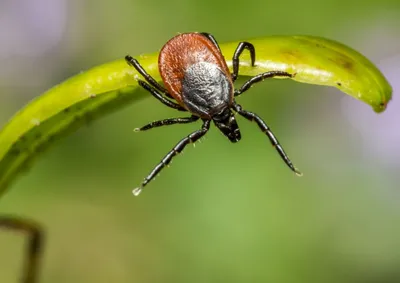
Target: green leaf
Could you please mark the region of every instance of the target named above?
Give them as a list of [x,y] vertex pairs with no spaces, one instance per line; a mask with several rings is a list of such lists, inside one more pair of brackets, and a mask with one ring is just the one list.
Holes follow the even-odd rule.
[[[122,59],[90,69],[75,76],[49,90],[28,104],[9,121],[0,132],[0,195],[4,193],[11,181],[31,164],[33,159],[57,139],[85,124],[100,117],[149,95],[139,87],[135,79],[139,74]],[[391,98],[392,89],[380,71],[366,58],[352,49],[337,42],[317,37],[307,36],[271,36],[263,38],[248,40],[256,47],[256,66],[251,68],[249,55],[246,51],[241,57],[239,75],[244,76],[252,76],[271,70],[280,70],[295,74],[294,80],[311,84],[333,86],[350,95],[371,105],[376,112],[382,112]],[[160,82],[157,60],[159,54],[155,53],[136,57],[147,72]],[[231,59],[238,42],[219,44],[229,66],[232,67]]]

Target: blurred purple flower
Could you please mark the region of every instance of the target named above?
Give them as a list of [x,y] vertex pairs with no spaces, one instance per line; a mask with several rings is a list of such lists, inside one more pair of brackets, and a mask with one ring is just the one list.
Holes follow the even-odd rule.
[[385,112],[378,114],[374,113],[370,107],[359,102],[359,101],[347,97],[343,99],[343,108],[345,116],[354,127],[359,130],[363,138],[363,144],[359,146],[362,147],[366,157],[373,159],[375,161],[380,161],[390,166],[400,167],[400,77],[400,53],[392,57],[381,61],[378,67],[383,73],[393,88],[393,96]]
[[60,42],[66,25],[66,0],[37,0],[33,1],[29,0],[1,0],[0,5],[0,60],[6,59],[15,56],[28,56],[33,57],[40,56]]

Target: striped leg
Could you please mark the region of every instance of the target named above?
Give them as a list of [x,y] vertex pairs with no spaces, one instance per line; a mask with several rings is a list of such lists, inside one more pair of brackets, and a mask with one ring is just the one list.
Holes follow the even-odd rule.
[[143,131],[151,129],[156,127],[160,127],[166,125],[180,124],[184,124],[194,122],[198,120],[200,118],[196,116],[192,116],[190,117],[174,118],[161,120],[150,123],[140,128],[135,128],[135,131]]
[[233,66],[233,70],[232,79],[234,81],[236,80],[238,76],[239,66],[239,58],[242,53],[245,49],[249,50],[251,58],[251,65],[254,66],[255,64],[255,50],[254,45],[248,42],[240,42],[237,47],[233,56],[232,62]]
[[201,129],[194,132],[189,135],[183,139],[164,157],[161,161],[150,173],[144,180],[141,185],[133,190],[133,194],[136,196],[139,195],[143,188],[161,171],[164,167],[170,163],[173,158],[178,154],[182,152],[185,147],[190,143],[194,143],[199,139],[206,134],[209,129],[211,120],[205,120]]
[[285,77],[292,78],[296,75],[293,75],[283,71],[270,71],[255,76],[245,82],[239,90],[235,90],[234,95],[235,97],[238,96],[246,91],[251,88],[253,84],[263,81],[264,79],[278,77]]
[[256,114],[242,109],[240,105],[235,103],[233,107],[234,107],[235,111],[239,113],[242,116],[251,121],[256,122],[260,129],[267,135],[270,140],[272,144],[278,152],[281,157],[290,169],[294,172],[299,176],[303,175],[302,174],[301,172],[296,169],[291,161],[280,144],[278,140],[273,133],[266,123],[257,115]]

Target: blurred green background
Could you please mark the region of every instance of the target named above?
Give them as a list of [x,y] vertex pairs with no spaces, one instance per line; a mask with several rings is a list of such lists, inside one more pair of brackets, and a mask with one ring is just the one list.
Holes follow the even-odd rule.
[[[23,105],[52,86],[81,71],[96,65],[125,56],[156,51],[177,32],[206,31],[213,34],[219,42],[246,39],[273,34],[306,34],[326,37],[340,41],[360,51],[379,66],[394,87],[394,99],[383,114],[376,114],[369,107],[331,88],[300,84],[290,81],[265,81],[238,99],[244,108],[257,113],[267,121],[296,165],[305,175],[299,179],[285,166],[267,139],[254,124],[239,118],[243,138],[239,144],[232,144],[213,127],[203,142],[188,148],[137,198],[130,193],[161,158],[184,136],[199,127],[200,123],[167,127],[141,133],[131,131],[151,121],[180,115],[150,97],[81,129],[60,142],[37,161],[32,170],[13,184],[12,188],[0,201],[0,212],[33,218],[45,226],[47,239],[40,279],[42,283],[59,282],[143,282],[187,282],[362,283],[400,283],[400,176],[400,106],[397,102],[400,72],[400,4],[399,0],[249,1],[119,0],[109,1],[79,0],[0,0],[0,125],[4,124]],[[24,237],[20,234],[0,231],[0,282],[18,282],[21,270]]]

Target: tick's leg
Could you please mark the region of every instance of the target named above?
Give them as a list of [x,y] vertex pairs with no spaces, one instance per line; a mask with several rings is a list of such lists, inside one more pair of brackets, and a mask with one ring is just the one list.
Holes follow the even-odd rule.
[[187,110],[180,106],[180,105],[169,100],[163,96],[155,89],[145,82],[141,80],[138,80],[138,84],[146,90],[150,92],[154,97],[167,106],[180,111],[187,111]]
[[129,65],[134,67],[145,79],[150,85],[170,98],[172,98],[172,97],[165,88],[158,83],[158,82],[147,73],[137,60],[129,55],[128,55],[124,57],[126,61]]
[[255,62],[255,50],[254,45],[248,42],[240,42],[237,47],[233,56],[232,65],[233,65],[233,69],[232,80],[234,81],[236,80],[238,76],[239,66],[239,58],[242,53],[244,50],[245,49],[249,50],[251,58],[251,65],[254,66]]
[[29,239],[26,248],[26,252],[23,272],[22,283],[35,283],[37,276],[38,268],[42,253],[42,248],[44,239],[44,235],[39,225],[31,221],[23,219],[12,217],[2,216],[0,219],[0,228],[12,230],[19,231],[28,235]]
[[143,188],[158,174],[164,167],[170,163],[173,157],[182,152],[185,147],[190,143],[194,143],[199,139],[206,134],[209,129],[210,125],[210,120],[205,120],[201,129],[194,132],[189,135],[183,139],[164,157],[161,161],[150,173],[144,180],[141,185],[141,186],[134,189],[133,192],[134,195],[139,195]]
[[200,34],[204,35],[206,37],[217,47],[220,52],[221,50],[216,40],[213,35],[210,34],[205,32],[201,32]]
[[196,116],[190,116],[192,117],[174,118],[161,120],[150,123],[140,128],[135,128],[134,132],[135,131],[143,131],[151,129],[155,127],[158,127],[166,125],[181,124],[189,123],[197,121],[200,118]]
[[267,125],[259,116],[254,113],[245,110],[244,111],[240,105],[235,103],[233,107],[235,111],[236,111],[242,116],[251,121],[252,121],[256,122],[260,129],[267,135],[270,140],[272,144],[278,152],[281,157],[290,169],[300,176],[302,175],[302,173],[296,169],[291,161],[280,144],[278,140],[274,135],[270,128]]
[[264,79],[278,77],[284,77],[293,78],[295,75],[282,71],[270,71],[258,75],[253,77],[243,84],[242,87],[234,92],[234,96],[238,96],[249,89],[253,84],[263,81]]

